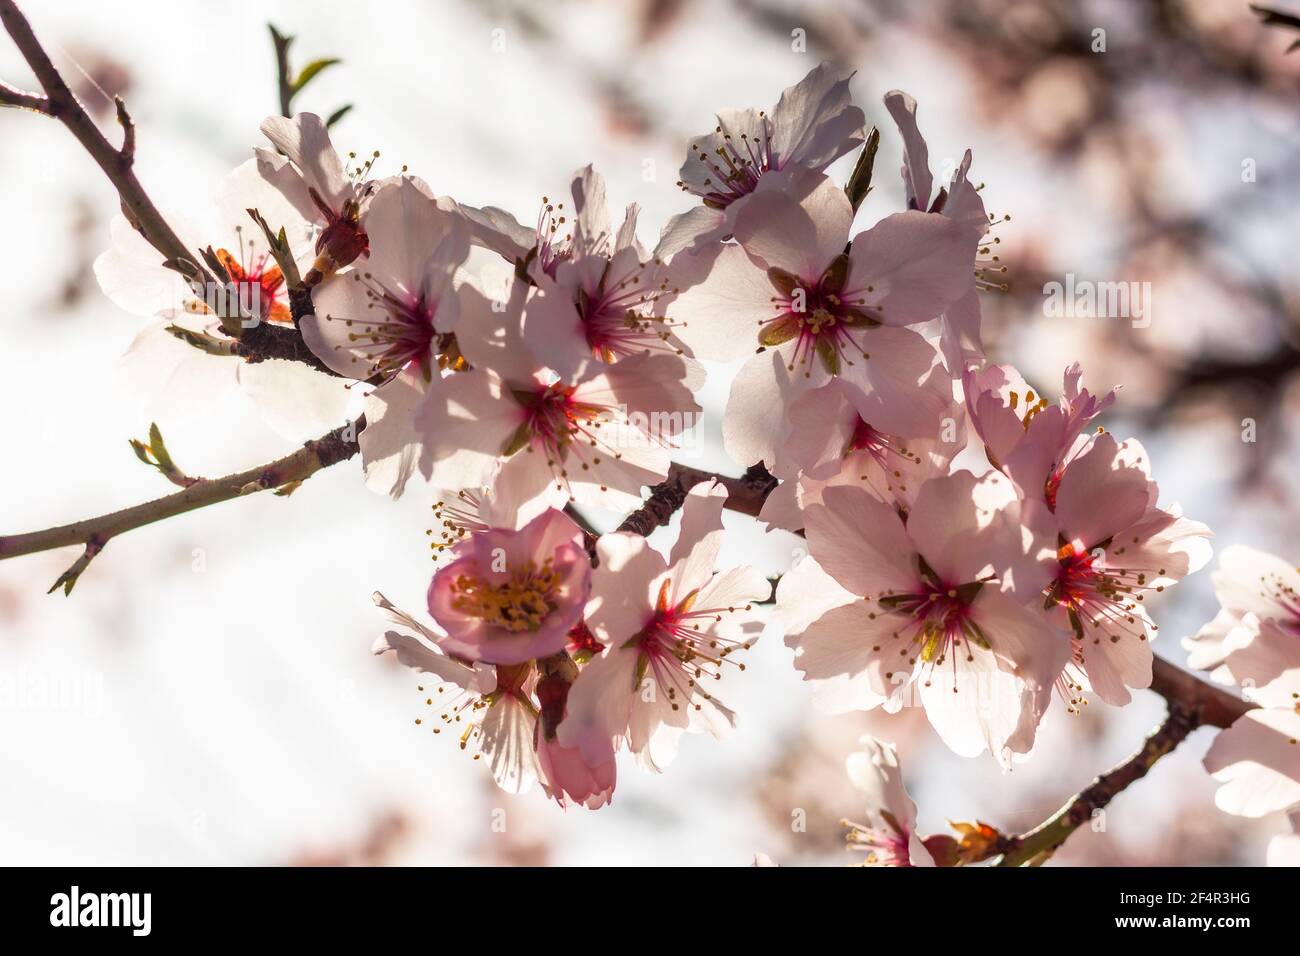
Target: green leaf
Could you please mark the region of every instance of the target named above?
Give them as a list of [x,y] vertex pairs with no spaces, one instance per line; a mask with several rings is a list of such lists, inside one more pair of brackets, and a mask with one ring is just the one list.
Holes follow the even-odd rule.
[[297,94],[318,75],[326,69],[341,62],[339,58],[322,58],[313,61],[306,65],[299,73],[296,79],[291,83],[290,88],[293,95]]
[[845,191],[855,212],[870,191],[875,158],[880,142],[880,133],[874,126],[868,134],[862,151],[846,186]]
[[326,125],[327,129],[331,128],[349,112],[350,112],[354,105],[349,103],[341,107],[330,114],[326,121]]

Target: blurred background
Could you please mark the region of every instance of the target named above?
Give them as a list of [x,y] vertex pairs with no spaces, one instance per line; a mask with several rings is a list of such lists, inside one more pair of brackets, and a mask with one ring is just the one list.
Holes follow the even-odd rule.
[[[855,98],[884,136],[860,226],[901,207],[900,144],[879,100],[892,87],[914,94],[937,175],[970,147],[989,211],[1012,219],[997,228],[1009,291],[984,298],[986,345],[1054,397],[1065,365],[1078,358],[1093,390],[1124,385],[1107,428],[1148,444],[1163,496],[1217,531],[1216,549],[1242,542],[1300,561],[1296,419],[1300,302],[1294,243],[1300,221],[1300,54],[1284,55],[1295,33],[1261,25],[1241,0],[935,0],[917,1],[676,0],[516,2],[137,2],[127,5],[26,3],[35,32],[114,141],[111,94],[123,94],[138,126],[137,172],[159,206],[201,221],[224,173],[251,155],[260,121],[278,108],[268,20],[295,37],[294,61],[341,56],[295,103],[320,114],[354,103],[333,134],[340,149],[381,150],[380,176],[407,165],[442,195],[504,207],[531,224],[543,195],[563,195],[573,170],[593,160],[608,179],[612,206],[640,202],[643,242],[691,201],[673,185],[689,138],[712,128],[719,107],[767,107],[822,58],[856,67]],[[843,762],[864,731],[897,742],[925,833],[977,817],[1012,832],[1030,828],[1133,748],[1163,714],[1160,698],[1142,692],[1121,712],[1094,703],[1081,718],[1049,713],[1035,758],[1005,776],[992,761],[952,756],[920,714],[819,716],[778,635],[759,642],[722,696],[741,716],[731,741],[689,736],[667,774],[653,778],[625,760],[612,807],[562,812],[539,793],[508,797],[448,739],[413,724],[424,703],[414,674],[368,652],[382,625],[368,597],[374,589],[417,611],[429,578],[430,494],[412,493],[396,504],[364,490],[356,461],[316,474],[288,499],[259,494],[116,538],[66,598],[44,592],[79,552],[73,549],[0,562],[0,864],[747,864],[757,850],[785,863],[844,864],[840,818],[863,815]],[[116,309],[98,289],[90,264],[106,247],[117,197],[65,128],[36,114],[0,110],[0,393],[8,423],[0,459],[0,532],[30,531],[119,508],[174,490],[127,447],[157,421],[179,466],[192,475],[225,475],[291,450],[238,392],[187,405],[146,401],[147,385],[122,376],[118,359],[146,320]],[[1220,814],[1199,761],[1213,733],[1203,729],[1112,804],[1102,831],[1080,829],[1052,864],[1258,864],[1282,816],[1254,823]],[[1150,321],[1048,315],[1043,285],[1076,280],[1150,282]],[[1207,568],[1162,596],[1158,652],[1181,663],[1180,641],[1216,611]],[[730,514],[727,560],[782,572],[800,543]],[[701,437],[684,461],[739,473],[720,451],[718,422],[730,369],[711,376]],[[36,88],[8,38],[0,37],[0,79]],[[495,808],[507,809],[505,833],[490,827]]]

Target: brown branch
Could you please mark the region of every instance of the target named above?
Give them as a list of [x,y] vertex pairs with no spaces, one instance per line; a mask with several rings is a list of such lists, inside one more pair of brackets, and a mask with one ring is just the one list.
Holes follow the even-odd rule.
[[0,0],[0,20],[46,93],[42,99],[30,94],[20,94],[23,102],[11,103],[18,92],[6,87],[5,102],[30,108],[59,120],[73,135],[100,167],[118,192],[125,215],[167,262],[187,262],[203,273],[198,257],[185,246],[168,224],[145,192],[133,170],[135,139],[134,127],[122,101],[116,99],[117,117],[124,130],[122,148],[114,147],[102,133],[68,86],[35,36],[27,20],[12,0]]
[[734,478],[673,463],[664,482],[655,486],[642,506],[630,514],[619,526],[617,530],[648,536],[658,527],[668,524],[672,516],[685,502],[686,496],[695,485],[708,480],[717,480],[728,489],[728,497],[725,505],[727,509],[752,516],[758,515],[768,495],[778,483],[761,464],[751,466],[741,478]]
[[1257,705],[1245,701],[1158,657],[1153,661],[1153,678],[1150,689],[1164,698],[1168,707],[1166,718],[1135,754],[1097,779],[1069,801],[1050,818],[1029,832],[999,841],[997,866],[1039,865],[1047,860],[1077,828],[1090,820],[1124,789],[1146,775],[1158,760],[1175,749],[1192,731],[1202,726],[1226,727]]
[[[137,131],[122,99],[115,97],[116,117],[124,132],[120,149],[110,143],[69,88],[13,0],[0,0],[0,20],[44,89],[44,97],[0,85],[0,103],[24,107],[58,119],[72,133],[103,171],[119,194],[123,215],[164,258],[164,264],[185,266],[177,270],[188,279],[215,285],[213,275],[204,267],[202,255],[186,247],[150,199],[133,171]],[[290,295],[295,329],[260,322],[244,328],[238,321],[222,328],[238,340],[230,351],[250,362],[278,359],[301,362],[329,375],[338,375],[309,350],[296,327],[302,316],[312,312],[309,291],[297,290],[299,295]]]
[[4,83],[0,81],[0,105],[17,108],[28,109],[46,115],[51,115],[49,101],[44,96],[23,91]]
[[364,427],[364,418],[335,429],[321,438],[310,441],[293,453],[267,464],[221,478],[198,480],[183,490],[171,495],[105,515],[35,532],[0,537],[0,560],[75,545],[84,545],[85,551],[57,581],[51,591],[61,586],[69,593],[81,573],[111,539],[128,531],[171,517],[221,502],[266,490],[293,487],[319,470],[349,459],[359,451],[357,436]]

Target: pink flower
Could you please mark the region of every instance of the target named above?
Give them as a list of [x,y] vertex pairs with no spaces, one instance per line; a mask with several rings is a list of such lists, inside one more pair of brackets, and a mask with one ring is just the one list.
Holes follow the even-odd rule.
[[989,462],[1007,474],[1030,498],[1050,500],[1071,451],[1075,450],[1078,439],[1090,422],[1115,401],[1115,389],[1100,398],[1079,387],[1082,371],[1076,362],[1065,370],[1063,392],[1059,402],[1053,405],[1040,393],[1035,392],[1012,366],[988,366],[978,369],[968,369],[963,375],[963,385],[970,422],[984,444]]
[[[530,271],[539,289],[526,305],[524,339],[532,354],[563,377],[574,375],[583,363],[593,358],[606,363],[649,351],[684,356],[684,349],[674,336],[669,319],[655,313],[655,302],[668,291],[665,267],[659,257],[649,257],[640,247],[635,234],[637,205],[629,205],[622,227],[614,235],[605,200],[605,183],[590,165],[579,172],[572,182],[573,205],[572,235],[560,236],[556,227],[566,219],[547,204],[538,225],[538,243]],[[702,384],[703,370],[687,358],[693,383]]]
[[[1300,809],[1300,601],[1296,600],[1300,572],[1276,556],[1242,547],[1225,549],[1213,582],[1223,608],[1215,620],[1188,642],[1193,666],[1215,669],[1217,679],[1239,682],[1246,698],[1261,705],[1245,713],[1216,737],[1204,759],[1205,768],[1222,784],[1216,794],[1216,804],[1227,813],[1256,818],[1278,811]],[[1293,840],[1281,839],[1270,850],[1270,859],[1293,852]]]
[[1150,645],[1158,630],[1144,606],[1145,597],[1160,593],[1209,561],[1208,527],[1181,517],[1178,511],[1156,508],[1158,490],[1149,475],[1146,451],[1133,439],[1120,443],[1104,432],[1080,441],[1081,448],[1065,466],[1049,500],[1050,520],[1058,541],[1057,565],[1046,592],[1047,603],[1072,632],[1073,659],[1059,685],[1073,712],[1080,701],[1075,689],[1089,687],[1110,704],[1123,705],[1130,701],[1129,687],[1144,688],[1150,685],[1153,654]]
[[429,613],[448,634],[439,643],[446,652],[470,660],[512,665],[557,653],[565,648],[568,633],[580,620],[591,586],[591,568],[581,529],[562,513],[553,509],[542,513],[518,531],[491,528],[473,535],[452,549],[450,562],[435,573],[428,592]]
[[312,289],[315,315],[305,317],[300,324],[305,341],[315,354],[342,376],[363,381],[377,378],[385,384],[407,369],[429,382],[437,369],[462,364],[451,335],[459,313],[451,279],[469,253],[469,235],[463,219],[454,213],[452,201],[435,199],[424,183],[408,175],[384,183],[375,192],[366,218],[371,253],[363,267],[336,274]]
[[169,213],[168,219],[199,262],[199,249],[211,248],[226,274],[211,288],[187,282],[177,271],[163,265],[162,256],[121,216],[111,223],[112,247],[97,258],[93,269],[104,293],[123,310],[154,320],[137,334],[122,359],[124,379],[140,400],[143,416],[186,414],[209,408],[224,393],[243,392],[273,431],[296,442],[316,437],[345,419],[349,399],[344,383],[300,363],[281,360],[246,362],[233,357],[234,344],[225,329],[265,321],[288,326],[292,319],[286,282],[249,210],[256,209],[276,231],[283,228],[296,261],[305,267],[312,255],[309,226],[276,188],[283,174],[269,182],[258,173],[256,162],[250,159],[223,178],[214,206],[214,214],[195,226]]
[[891,411],[910,434],[937,429],[936,406],[915,402],[918,384],[928,376],[939,358],[926,339],[902,326],[932,319],[955,300],[968,280],[974,244],[961,228],[943,216],[912,212],[891,215],[847,244],[854,213],[842,190],[821,174],[804,173],[792,180],[790,192],[767,190],[755,195],[737,217],[734,232],[740,245],[726,245],[676,257],[674,285],[683,291],[668,308],[681,325],[679,334],[698,358],[727,361],[758,348],[734,382],[724,422],[724,438],[729,454],[741,463],[771,460],[787,419],[772,412],[837,378]]
[[720,111],[715,131],[691,140],[688,158],[680,170],[679,188],[701,198],[703,205],[668,222],[661,240],[660,253],[666,257],[697,243],[707,243],[722,238],[749,197],[776,172],[789,169],[820,171],[864,143],[864,113],[851,102],[849,83],[852,75],[822,62],[796,85],[785,90],[770,114],[753,109]]
[[860,741],[864,750],[850,754],[846,761],[847,772],[854,786],[864,794],[867,811],[867,824],[845,821],[850,828],[847,837],[849,848],[865,852],[864,865],[901,867],[934,865],[933,858],[916,833],[916,807],[905,789],[895,746],[865,735]]
[[681,529],[668,561],[637,534],[615,533],[601,536],[587,623],[606,650],[584,666],[568,695],[568,715],[558,729],[561,745],[580,748],[587,762],[596,763],[611,739],[625,743],[649,769],[660,771],[674,758],[681,733],[706,731],[721,739],[734,725],[734,714],[707,689],[729,663],[744,669],[732,659],[732,654],[751,645],[760,626],[752,602],[766,598],[771,589],[763,576],[748,566],[715,573],[716,557],[722,542],[721,512],[726,493],[721,485],[693,488],[683,509]]
[[593,810],[610,802],[616,781],[616,762],[612,740],[604,738],[604,747],[597,751],[595,761],[589,764],[581,748],[561,746],[556,732],[567,713],[568,693],[578,672],[577,668],[566,655],[552,661],[538,663],[544,672],[537,684],[536,692],[540,705],[536,744],[543,788],[564,808],[568,799]]
[[[436,707],[433,731],[437,735],[447,728],[459,738],[459,747],[487,763],[498,786],[508,793],[526,793],[541,773],[534,744],[538,711],[530,692],[537,679],[531,664],[493,666],[484,663],[467,661],[448,654],[441,644],[444,637],[393,606],[382,594],[375,592],[374,601],[398,629],[388,631],[372,646],[375,655],[392,651],[400,663],[429,676],[437,686],[419,686],[427,707]],[[416,725],[422,725],[425,718],[417,718]]]
[[560,379],[536,361],[523,344],[520,328],[524,284],[516,283],[510,302],[500,311],[467,286],[461,287],[463,316],[456,337],[473,370],[446,378],[425,403],[419,423],[424,436],[421,467],[437,487],[449,489],[485,487],[501,479],[515,481],[538,496],[553,487],[579,502],[626,511],[639,505],[641,487],[661,481],[667,473],[674,437],[692,425],[700,409],[686,384],[687,370],[680,357],[664,353],[636,354],[609,365],[593,361],[575,376]]
[[1002,761],[1031,748],[1037,723],[1050,700],[1050,689],[1070,653],[1068,636],[1023,602],[1040,593],[1047,577],[1051,546],[1027,536],[1011,484],[995,473],[980,479],[964,471],[926,481],[905,521],[896,510],[860,488],[832,487],[805,511],[809,555],[782,579],[777,592],[777,614],[786,631],[786,643],[797,651],[796,666],[815,686],[821,703],[834,711],[901,705],[903,692],[914,686],[934,728],[955,752],[972,757],[986,748]]
[[909,437],[897,433],[892,408],[836,381],[800,396],[787,409],[788,434],[769,470],[783,482],[767,497],[759,519],[791,531],[803,529],[802,508],[820,501],[824,488],[845,485],[863,486],[879,499],[907,511],[927,478],[947,474],[953,457],[966,445],[963,408],[953,403],[952,381],[943,367],[938,365],[917,389],[915,403],[947,406],[939,427],[929,435]]
[[1204,759],[1204,767],[1222,785],[1216,793],[1216,805],[1226,813],[1247,817],[1259,817],[1279,811],[1300,808],[1300,669],[1299,665],[1276,684],[1265,706],[1248,711],[1216,737]]
[[1183,644],[1191,653],[1187,664],[1193,668],[1213,670],[1215,678],[1228,683],[1239,683],[1248,688],[1249,699],[1260,701],[1277,698],[1275,684],[1290,670],[1300,667],[1300,571],[1279,557],[1242,546],[1233,546],[1221,552],[1219,569],[1213,574],[1214,590],[1222,607],[1217,617]]
[[367,226],[362,222],[364,207],[375,184],[367,180],[372,160],[349,172],[332,145],[326,124],[314,113],[302,113],[290,118],[272,116],[263,121],[261,130],[277,149],[256,148],[259,169],[268,180],[272,180],[305,219],[319,227],[315,262],[304,278],[309,286],[367,253]]
[[933,181],[928,164],[928,149],[916,123],[916,101],[903,91],[894,90],[885,94],[884,101],[904,141],[904,162],[902,173],[908,209],[940,213],[966,228],[979,244],[974,269],[965,294],[946,310],[941,321],[941,346],[947,365],[956,373],[983,359],[978,291],[1006,287],[1000,280],[1006,269],[998,264],[1000,258],[990,250],[1001,240],[985,237],[992,225],[977,188],[970,183],[968,176],[972,158],[970,150],[966,150],[948,185],[931,198]]

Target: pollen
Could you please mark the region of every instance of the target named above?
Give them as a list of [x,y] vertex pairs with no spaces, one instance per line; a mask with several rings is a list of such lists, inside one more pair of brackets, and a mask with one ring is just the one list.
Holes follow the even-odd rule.
[[547,558],[540,567],[530,561],[503,583],[495,584],[474,576],[460,575],[452,584],[452,605],[456,610],[513,633],[537,631],[550,613],[557,607],[555,596],[560,584],[560,576],[553,566],[553,559]]

